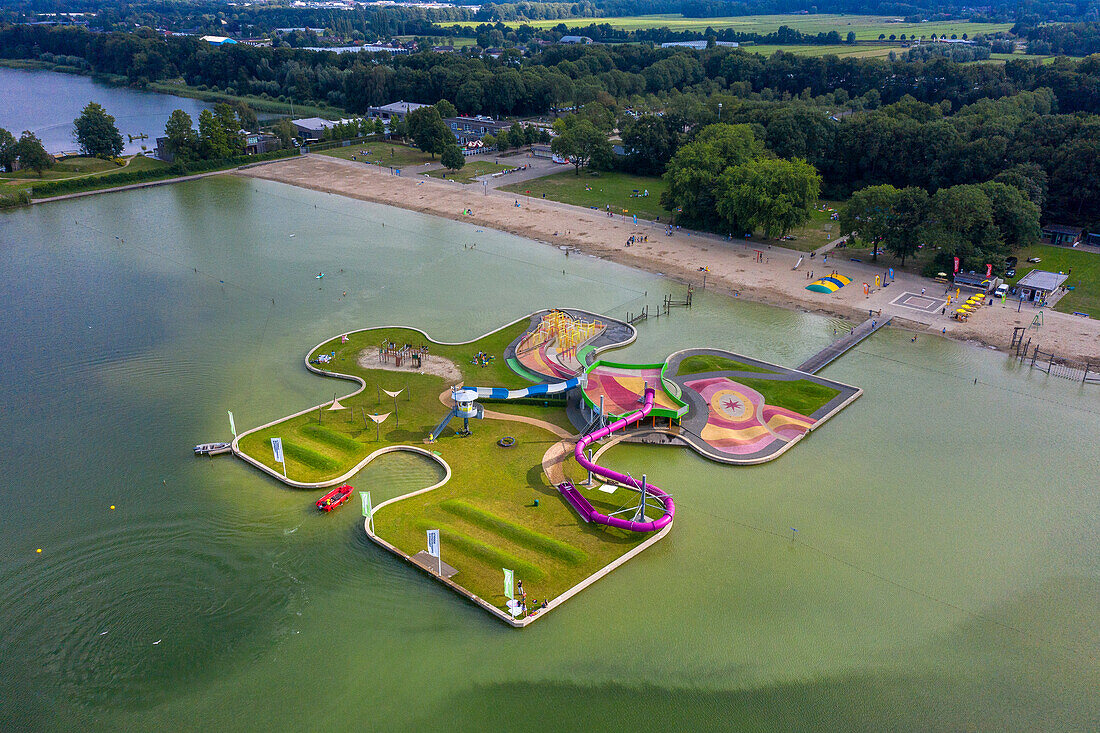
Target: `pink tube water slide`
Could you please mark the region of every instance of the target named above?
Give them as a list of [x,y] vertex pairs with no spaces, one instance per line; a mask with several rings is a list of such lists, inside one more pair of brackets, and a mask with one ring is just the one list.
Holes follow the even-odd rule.
[[[675,506],[672,497],[655,485],[647,484],[646,491],[661,501],[666,511],[658,520],[639,522],[609,516],[596,511],[584,496],[580,494],[571,482],[566,482],[558,487],[561,492],[586,521],[638,532],[648,532],[660,530],[672,522],[675,512]],[[625,474],[601,467],[591,461],[585,456],[584,451],[590,444],[643,419],[650,414],[654,404],[655,389],[646,387],[642,409],[592,433],[583,436],[575,446],[575,458],[585,468],[596,474],[640,491],[642,487],[641,482]]]

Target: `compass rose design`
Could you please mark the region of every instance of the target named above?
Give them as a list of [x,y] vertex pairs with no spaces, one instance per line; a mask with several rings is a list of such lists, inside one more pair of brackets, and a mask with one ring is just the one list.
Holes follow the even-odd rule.
[[750,401],[738,391],[727,389],[718,392],[712,396],[711,403],[714,410],[731,419],[743,419],[752,406]]

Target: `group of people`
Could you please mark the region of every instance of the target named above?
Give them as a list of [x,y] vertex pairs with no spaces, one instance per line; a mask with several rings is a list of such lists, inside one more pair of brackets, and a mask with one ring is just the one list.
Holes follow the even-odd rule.
[[635,243],[646,242],[648,241],[648,235],[631,235],[626,242],[626,246],[628,247]]

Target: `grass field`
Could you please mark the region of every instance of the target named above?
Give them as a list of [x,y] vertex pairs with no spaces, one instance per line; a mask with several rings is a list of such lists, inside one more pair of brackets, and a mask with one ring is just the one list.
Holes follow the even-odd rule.
[[389,142],[371,142],[367,143],[353,143],[349,146],[333,148],[317,152],[320,154],[349,160],[354,159],[397,168],[405,168],[435,162],[429,154],[405,145]]
[[710,355],[696,354],[684,358],[680,363],[676,371],[677,376],[719,371],[740,371],[772,374],[776,372],[763,367],[742,362],[725,357]]
[[[934,33],[960,36],[1007,31],[1012,27],[1012,23],[970,23],[963,21],[939,21],[920,23],[890,22],[901,18],[893,16],[823,14],[809,15],[758,15],[710,18],[686,18],[679,14],[658,14],[652,15],[613,17],[558,19],[505,23],[513,28],[525,24],[538,28],[549,28],[563,23],[571,27],[606,23],[617,29],[631,30],[666,27],[678,31],[702,31],[708,28],[717,30],[732,29],[743,32],[770,33],[784,25],[806,33],[827,33],[835,30],[844,38],[848,32],[855,32],[857,40],[877,40],[880,34],[929,36]],[[459,25],[477,26],[477,22],[466,22]]]
[[[443,561],[460,570],[454,581],[497,606],[504,607],[502,567],[513,569],[528,591],[529,601],[555,597],[642,542],[648,536],[585,525],[546,480],[541,467],[542,456],[559,438],[538,426],[488,419],[471,421],[472,436],[459,437],[449,428],[431,448],[452,467],[452,479],[439,489],[389,505],[375,514],[375,531],[410,556],[424,548],[425,529],[440,529]],[[424,336],[412,330],[390,328],[352,334],[346,344],[335,338],[318,348],[317,353],[337,352],[331,368],[363,377],[369,387],[355,397],[343,400],[346,411],[313,411],[243,437],[239,447],[249,455],[275,469],[269,438],[282,437],[288,475],[295,480],[315,481],[338,476],[375,449],[394,444],[420,445],[430,430],[447,412],[437,397],[446,386],[444,378],[412,372],[402,373],[362,368],[357,364],[360,351],[371,353],[383,339],[410,344],[424,344]],[[525,330],[526,320],[468,345],[430,344],[431,353],[454,360],[470,385],[518,387],[529,383],[510,371],[502,357],[504,347]],[[561,407],[493,404],[486,409],[538,417],[567,427]],[[634,493],[621,489],[610,495],[594,491],[590,501],[603,512],[613,511],[630,502]],[[381,425],[381,440],[364,413],[391,412],[395,403],[384,395],[379,402],[376,388],[408,391],[397,398],[397,413]],[[498,357],[485,368],[470,363],[470,358],[480,350]],[[516,446],[504,449],[495,442],[505,435],[516,437]],[[583,478],[579,465],[567,464],[566,474],[578,481]]]
[[166,167],[167,163],[150,157],[136,156],[129,158],[127,166],[118,166],[113,162],[94,158],[79,156],[64,159],[55,164],[51,169],[44,170],[41,176],[32,170],[19,171],[12,173],[0,173],[0,193],[10,193],[42,183],[75,178],[87,178],[102,182],[101,186],[89,185],[88,190],[100,187],[110,187],[112,174],[127,172],[150,170]]
[[[661,193],[668,187],[665,181],[658,177],[639,176],[617,172],[592,172],[582,169],[580,176],[575,175],[573,167],[546,177],[504,186],[501,190],[529,195],[536,198],[544,198],[574,205],[597,208],[602,211],[609,204],[614,212],[621,214],[625,208],[629,215],[635,214],[641,219],[655,219],[660,216],[666,222],[670,213],[661,207],[659,201]],[[648,190],[649,197],[632,196],[635,190],[642,192]]]
[[[1008,280],[1012,286],[1031,269],[1040,269],[1055,272],[1072,272],[1064,285],[1075,288],[1066,294],[1055,306],[1056,311],[1071,313],[1076,312],[1085,312],[1094,317],[1100,317],[1100,253],[1040,244],[1020,250],[1016,254],[1019,260],[1016,277]],[[1031,257],[1039,257],[1041,262],[1032,264],[1025,261]]]
[[819,201],[808,222],[800,228],[794,230],[789,234],[794,238],[781,241],[782,246],[803,251],[812,251],[826,244],[839,236],[837,227],[838,223],[831,219],[832,210],[839,210],[844,203],[825,199]]
[[804,379],[792,381],[738,377],[736,381],[759,392],[764,398],[768,405],[789,409],[800,414],[808,416],[826,404],[841,392],[837,389]]
[[456,171],[452,171],[448,169],[435,170],[428,172],[428,176],[455,181],[465,184],[474,183],[477,177],[505,170],[510,167],[483,160],[468,160],[464,167]]

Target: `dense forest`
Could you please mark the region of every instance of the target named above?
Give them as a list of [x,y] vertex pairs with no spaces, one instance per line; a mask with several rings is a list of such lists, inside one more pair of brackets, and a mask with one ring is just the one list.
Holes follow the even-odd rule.
[[607,133],[618,127],[630,155],[616,163],[639,172],[661,174],[677,150],[705,127],[719,121],[746,125],[770,154],[782,159],[808,161],[820,175],[822,194],[839,199],[867,186],[918,187],[928,192],[1009,177],[1042,209],[1045,220],[1100,224],[1100,58],[1058,59],[1047,65],[1021,60],[1002,65],[960,64],[941,57],[922,61],[799,56],[781,52],[768,57],[733,49],[661,49],[643,45],[553,46],[526,58],[510,52],[499,59],[429,52],[394,57],[235,46],[213,47],[196,39],[124,33],[94,33],[71,27],[0,26],[0,57],[43,60],[92,72],[117,75],[139,86],[148,81],[181,79],[192,87],[302,103],[321,102],[355,113],[400,99],[431,103],[446,99],[461,113],[526,116],[569,108]]
[[1012,29],[1014,33],[1028,39],[1028,51],[1033,54],[1059,54],[1081,56],[1100,53],[1100,22],[1091,22],[1048,24],[1035,26],[1019,23]]

